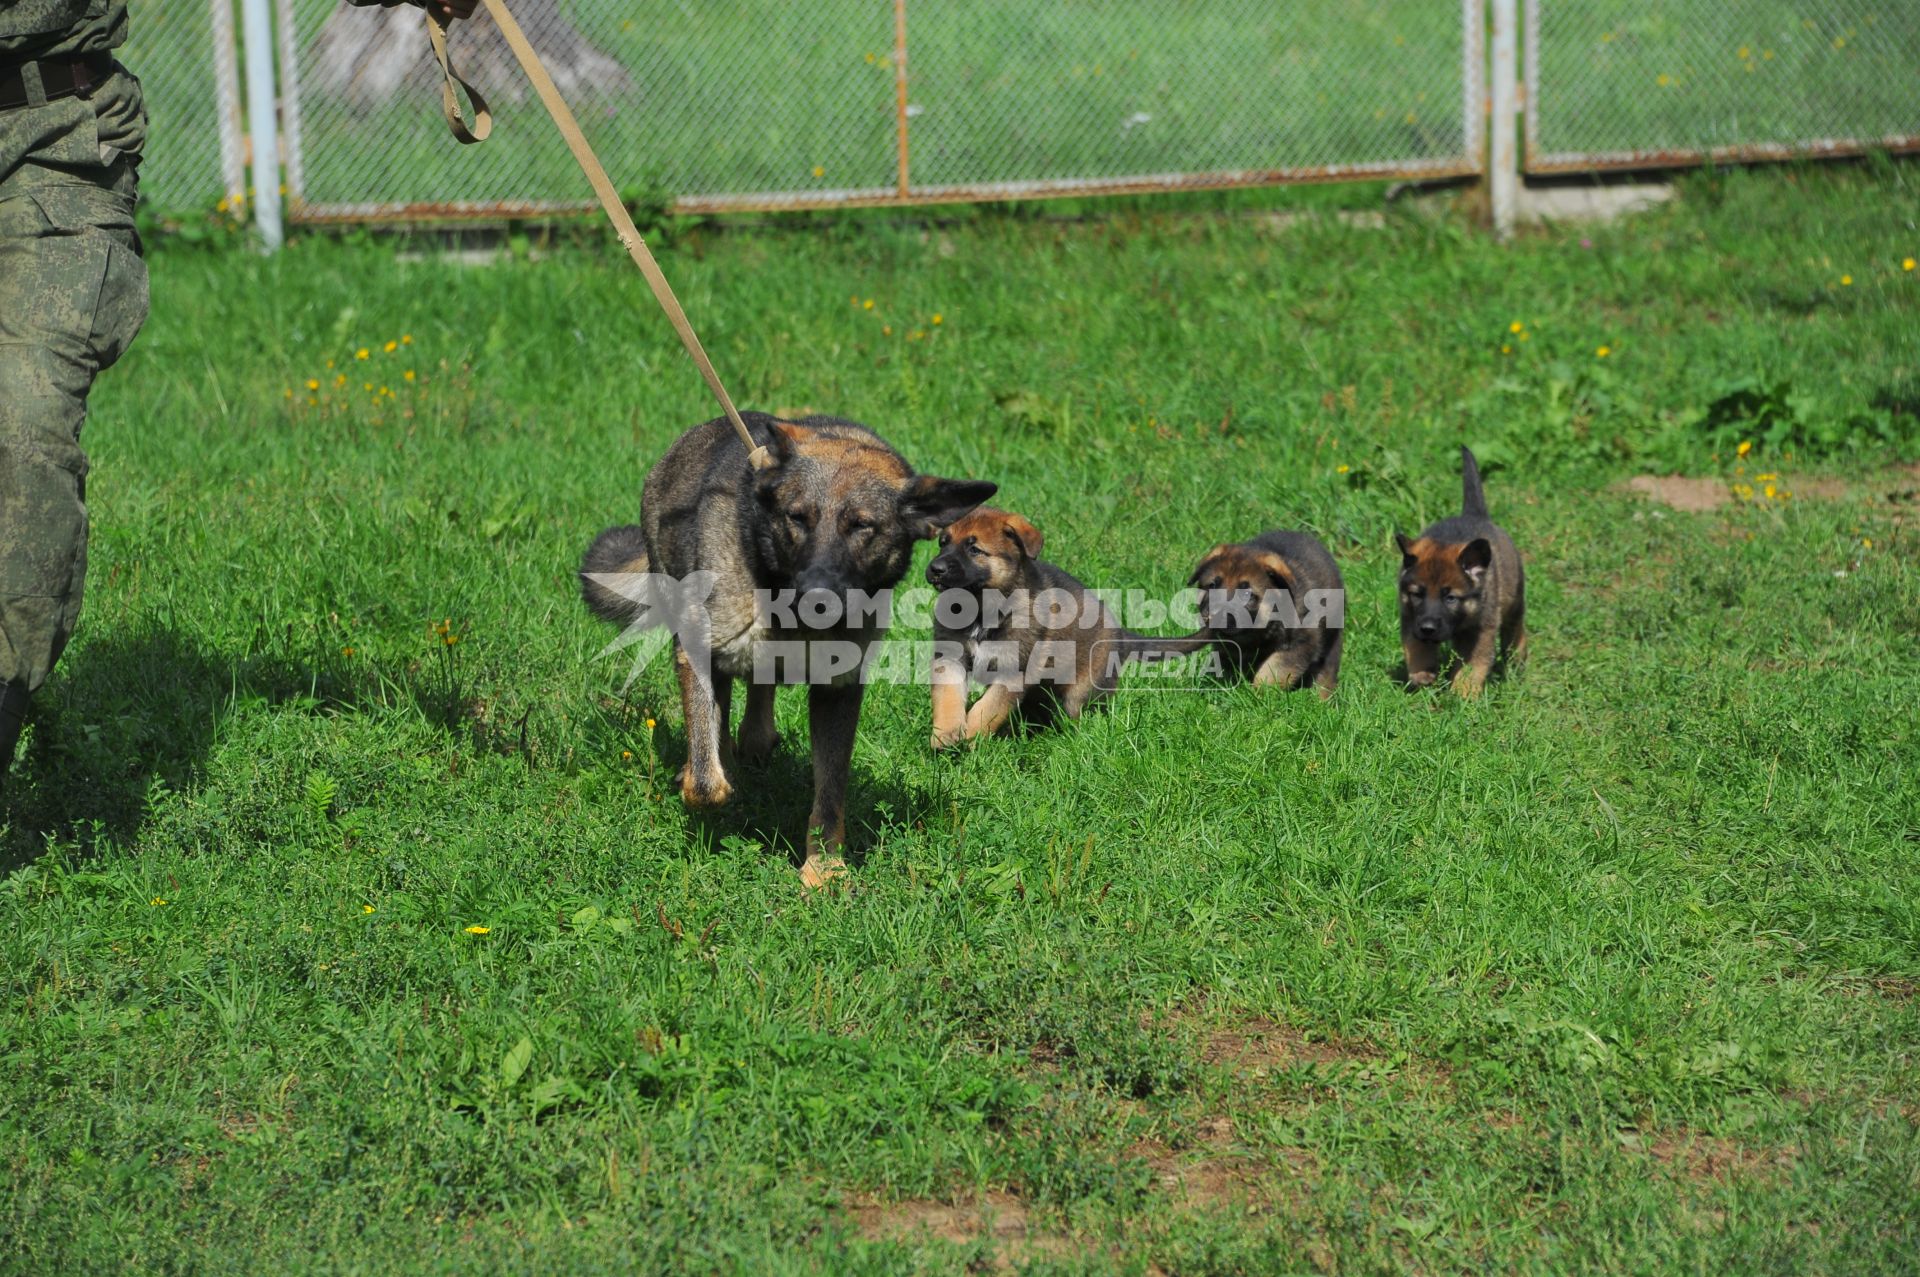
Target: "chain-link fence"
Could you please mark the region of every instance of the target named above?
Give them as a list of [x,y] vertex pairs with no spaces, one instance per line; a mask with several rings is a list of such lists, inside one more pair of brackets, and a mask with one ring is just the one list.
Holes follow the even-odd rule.
[[141,80],[150,120],[150,137],[141,169],[142,196],[150,204],[165,208],[207,207],[244,189],[244,175],[231,0],[132,0],[128,44],[117,55]]
[[[1267,0],[819,0],[721,0],[637,6],[612,0],[515,0],[513,7],[617,180],[687,211],[786,208],[1219,186],[1290,180],[1470,174],[1481,168],[1481,0],[1330,0],[1286,7]],[[528,212],[582,204],[585,186],[485,14],[454,27],[455,64],[492,99],[499,123],[481,147],[454,147],[438,114],[439,89],[418,10],[353,9],[335,0],[278,0],[291,216],[305,220]]]
[[1912,0],[1854,0],[1810,5],[1793,0],[1699,0],[1695,3],[1651,4],[1626,0],[1528,0],[1526,8],[1526,170],[1534,172],[1620,168],[1857,152],[1872,148],[1920,149],[1920,16]]
[[[616,178],[631,195],[691,211],[798,208],[1180,189],[1369,177],[1430,177],[1484,173],[1486,0],[1331,0],[1283,6],[1260,0],[759,0],[512,0],[513,7]],[[1809,7],[1792,0],[1525,0],[1525,170],[1551,172],[1920,147],[1920,23],[1909,0],[1847,0]],[[456,147],[447,136],[419,9],[352,8],[341,0],[275,0],[282,137],[290,215],[306,221],[518,215],[588,206],[584,183],[486,16],[454,26],[455,62],[494,101],[500,126],[484,146]],[[153,127],[143,189],[162,208],[204,207],[245,188],[233,0],[134,0],[126,61],[144,80]]]

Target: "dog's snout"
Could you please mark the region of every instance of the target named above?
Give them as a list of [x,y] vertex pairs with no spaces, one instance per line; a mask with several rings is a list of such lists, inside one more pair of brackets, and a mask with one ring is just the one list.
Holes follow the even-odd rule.
[[1429,619],[1423,619],[1416,624],[1415,631],[1417,637],[1424,641],[1434,641],[1439,637],[1441,629],[1439,622]]
[[936,557],[929,564],[926,570],[926,578],[931,585],[943,585],[948,581],[951,575],[951,563],[942,558]]

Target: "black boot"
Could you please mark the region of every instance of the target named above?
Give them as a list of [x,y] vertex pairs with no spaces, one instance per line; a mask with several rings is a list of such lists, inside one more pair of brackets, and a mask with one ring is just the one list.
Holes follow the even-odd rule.
[[0,788],[4,788],[5,775],[9,768],[23,727],[29,698],[26,688],[22,684],[9,683],[0,686]]

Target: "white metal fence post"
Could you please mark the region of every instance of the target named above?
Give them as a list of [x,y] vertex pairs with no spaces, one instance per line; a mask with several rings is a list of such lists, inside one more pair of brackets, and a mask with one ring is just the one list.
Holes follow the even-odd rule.
[[241,139],[242,129],[236,38],[231,0],[209,0],[213,46],[212,55],[218,111],[218,129],[223,195],[229,200],[244,194],[246,183],[245,163]]
[[270,0],[243,0],[242,16],[244,36],[253,186],[253,208],[255,223],[267,253],[277,251],[283,242],[273,45]]
[[1492,0],[1493,25],[1491,82],[1489,176],[1493,223],[1496,236],[1504,240],[1511,234],[1516,218],[1519,191],[1518,158],[1516,152],[1517,91],[1516,62],[1517,41],[1516,0]]

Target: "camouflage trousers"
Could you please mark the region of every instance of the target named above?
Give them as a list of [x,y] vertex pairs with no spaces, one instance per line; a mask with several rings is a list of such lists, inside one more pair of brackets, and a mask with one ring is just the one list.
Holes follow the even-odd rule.
[[0,682],[33,691],[45,680],[71,635],[80,613],[87,553],[86,458],[79,441],[94,376],[120,358],[148,314],[148,284],[133,217],[137,177],[134,165],[124,160],[109,168],[74,172],[27,163],[0,177]]

